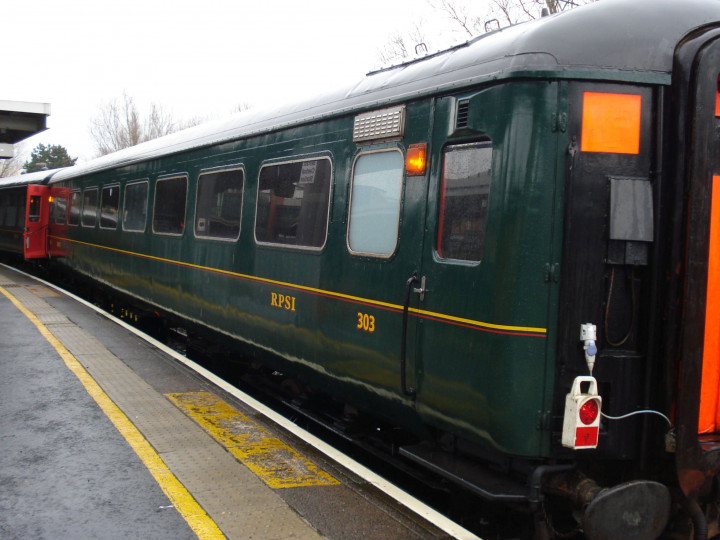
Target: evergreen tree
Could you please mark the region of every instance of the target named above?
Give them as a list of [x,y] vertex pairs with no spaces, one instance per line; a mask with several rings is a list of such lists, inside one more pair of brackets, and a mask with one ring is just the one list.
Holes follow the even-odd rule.
[[53,169],[63,167],[73,166],[76,162],[78,158],[71,158],[65,148],[60,145],[46,145],[40,143],[31,153],[30,161],[26,161],[23,167],[27,173],[47,169]]

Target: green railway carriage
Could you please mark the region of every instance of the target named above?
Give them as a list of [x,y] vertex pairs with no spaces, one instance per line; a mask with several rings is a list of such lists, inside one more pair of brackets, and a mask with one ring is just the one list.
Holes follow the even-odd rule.
[[[76,220],[49,240],[66,244],[66,263],[77,271],[158,307],[268,351],[281,371],[311,370],[308,375],[331,380],[332,387],[394,423],[428,423],[487,442],[507,453],[535,457],[550,454],[549,437],[535,428],[538,406],[550,410],[552,388],[545,388],[547,336],[551,289],[544,281],[544,266],[552,261],[554,240],[556,147],[536,155],[536,174],[519,173],[507,123],[515,102],[531,103],[529,114],[550,117],[556,106],[557,89],[542,81],[492,88],[512,100],[497,126],[480,136],[470,133],[447,145],[447,126],[456,98],[419,97],[369,114],[396,115],[405,124],[402,139],[392,134],[360,144],[352,143],[357,114],[348,114],[247,137],[86,174],[70,171],[56,175],[51,186],[67,188],[79,207]],[[409,145],[428,144],[430,173],[405,178],[405,158]],[[407,327],[402,324],[407,279],[415,273],[425,278],[427,292],[410,297]],[[400,393],[399,350],[407,348],[405,376],[416,392],[411,398]],[[439,179],[442,166],[458,177],[445,176],[448,187],[428,198],[429,176]],[[517,357],[513,362],[472,361],[471,350],[488,350],[490,358]],[[553,135],[548,121],[529,135],[530,140]],[[521,398],[509,400],[499,380],[511,381]],[[125,203],[141,191],[140,216]],[[495,152],[508,152],[507,162],[492,163]],[[443,225],[442,246],[434,247],[439,226]],[[488,192],[511,193],[506,201]],[[495,213],[498,228],[486,227]],[[490,187],[493,166],[499,179]],[[535,267],[535,280],[523,273]]]
[[[46,186],[51,200],[47,254],[66,269],[195,328],[228,338],[253,359],[345,401],[359,411],[409,431],[425,442],[399,447],[398,454],[451,477],[491,500],[526,504],[538,513],[538,529],[552,536],[540,507],[548,497],[564,496],[585,510],[580,524],[589,538],[655,538],[667,526],[682,531],[682,515],[671,516],[670,490],[691,516],[696,538],[703,538],[719,470],[717,405],[720,376],[720,232],[715,186],[720,190],[720,148],[716,137],[720,114],[720,2],[714,0],[603,2],[491,33],[447,51],[369,74],[355,86],[304,103],[268,111],[246,111],[225,121],[200,126],[51,174]],[[662,416],[671,417],[674,429],[666,430]],[[620,420],[610,419],[642,410],[643,414]]]

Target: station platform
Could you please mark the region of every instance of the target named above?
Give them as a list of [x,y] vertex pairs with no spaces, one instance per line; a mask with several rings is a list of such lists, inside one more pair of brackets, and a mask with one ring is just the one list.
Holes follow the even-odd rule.
[[7,267],[0,266],[0,539],[92,538],[215,539],[410,539],[464,537],[438,528],[379,492],[349,470],[318,453],[248,407],[229,398],[221,390],[163,351],[90,307]]

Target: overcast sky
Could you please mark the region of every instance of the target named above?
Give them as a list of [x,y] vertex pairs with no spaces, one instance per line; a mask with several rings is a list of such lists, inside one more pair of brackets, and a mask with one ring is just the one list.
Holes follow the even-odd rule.
[[[0,99],[51,103],[50,130],[23,143],[26,153],[39,143],[64,145],[72,156],[85,160],[95,156],[89,133],[90,122],[103,104],[127,91],[143,111],[152,101],[159,104],[176,119],[199,117],[214,119],[233,112],[238,105],[265,106],[277,101],[286,102],[356,82],[379,63],[378,52],[394,32],[409,29],[413,21],[419,21],[428,33],[448,33],[451,24],[424,0],[365,0],[349,2],[341,0],[192,0],[91,0],[10,0],[0,9],[5,54],[1,63]],[[452,41],[467,39],[459,33]]]

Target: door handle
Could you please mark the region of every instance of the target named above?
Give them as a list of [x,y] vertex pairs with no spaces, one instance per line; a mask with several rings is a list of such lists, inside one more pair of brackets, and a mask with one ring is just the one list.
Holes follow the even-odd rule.
[[[424,301],[424,297],[426,292],[427,292],[426,285],[426,276],[423,276],[420,280],[420,286],[419,288],[415,288],[414,287],[413,292],[419,294],[419,297],[420,301]],[[414,276],[416,278],[415,282],[417,282],[417,273],[415,273]]]
[[407,332],[409,305],[411,292],[416,291],[412,286],[421,282],[421,289],[424,288],[424,277],[422,283],[418,278],[418,274],[416,270],[411,277],[407,280],[405,290],[405,296],[403,310],[400,358],[400,368],[401,388],[403,395],[410,397],[415,398],[416,394],[416,389],[411,387],[407,387],[406,380],[406,350]]

